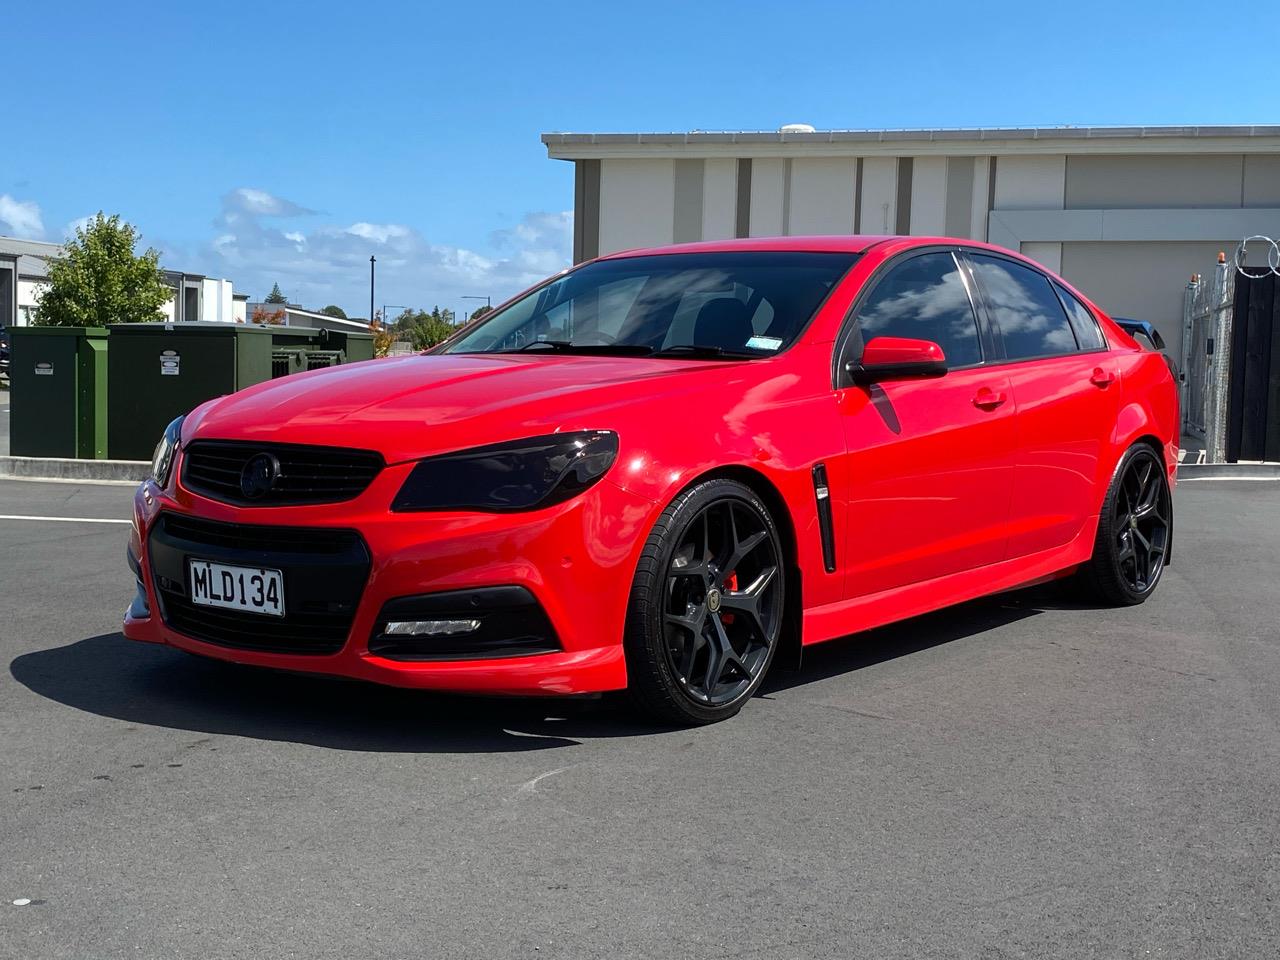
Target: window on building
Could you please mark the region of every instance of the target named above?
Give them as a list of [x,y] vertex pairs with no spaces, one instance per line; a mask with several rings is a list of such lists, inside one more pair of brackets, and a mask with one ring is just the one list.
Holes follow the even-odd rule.
[[1096,318],[1080,300],[1059,284],[1053,285],[1066,309],[1076,336],[1082,350],[1102,349],[1106,347],[1106,342]]
[[1079,348],[1066,314],[1048,278],[1032,269],[1002,258],[979,255],[970,255],[987,306],[1000,331],[1007,359],[1014,360],[1061,355],[1074,352]]
[[891,336],[928,340],[938,343],[943,349],[948,365],[953,368],[981,363],[982,355],[974,309],[954,258],[951,254],[938,252],[914,257],[895,267],[879,281],[858,313],[858,324],[864,342],[876,336]]
[[0,270],[0,326],[7,326],[13,323],[15,318],[11,314],[14,306],[15,288],[15,272],[13,268],[7,266]]
[[187,286],[184,290],[184,299],[182,320],[187,321],[197,321],[201,319],[200,314],[200,291],[198,287],[194,286]]

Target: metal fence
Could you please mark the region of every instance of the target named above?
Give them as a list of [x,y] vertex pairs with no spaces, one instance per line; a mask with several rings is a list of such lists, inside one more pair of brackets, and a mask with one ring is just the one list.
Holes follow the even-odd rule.
[[[1280,242],[1264,236],[1250,236],[1241,241],[1230,261],[1222,254],[1209,276],[1194,276],[1184,292],[1182,412],[1184,433],[1203,439],[1207,463],[1227,463],[1230,431],[1234,417],[1235,447],[1239,446],[1241,410],[1232,411],[1232,352],[1235,339],[1249,334],[1248,317],[1242,312],[1240,329],[1236,330],[1234,311],[1249,309],[1250,295],[1280,275]],[[1237,383],[1236,408],[1240,407],[1248,382]],[[1239,360],[1248,360],[1252,347],[1244,347]],[[1247,379],[1237,370],[1237,379]]]
[[1182,409],[1184,433],[1204,440],[1207,462],[1216,463],[1225,461],[1227,399],[1230,365],[1231,329],[1236,267],[1223,259],[1208,276],[1197,275],[1187,286],[1184,296]]

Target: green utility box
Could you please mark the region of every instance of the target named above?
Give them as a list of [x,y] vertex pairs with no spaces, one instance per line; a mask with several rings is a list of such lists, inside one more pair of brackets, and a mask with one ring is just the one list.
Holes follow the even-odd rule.
[[11,393],[11,424],[10,453],[16,456],[97,459],[108,457],[107,387],[108,379],[108,331],[103,327],[9,327],[11,339],[10,385]]
[[118,324],[110,327],[108,448],[111,459],[148,460],[166,425],[205,401],[271,379],[273,371],[273,334],[277,328],[261,325],[203,322]]
[[[340,363],[374,359],[374,338],[372,333],[336,331],[328,329],[300,327],[277,327],[273,328],[273,344],[277,349],[298,347],[309,352],[318,351],[341,354]],[[313,369],[317,367],[304,365],[304,369]],[[326,366],[331,364],[322,363],[317,366]]]
[[349,363],[374,359],[374,337],[372,333],[354,332],[343,332],[327,330],[328,337],[323,341],[323,349],[339,351],[344,355],[344,362]]
[[306,370],[306,351],[298,348],[278,349],[272,351],[272,379],[278,378]]
[[272,344],[275,349],[290,349],[295,348],[303,350],[323,349],[324,335],[328,332],[317,328],[288,326],[271,326]]
[[344,355],[339,351],[312,350],[305,354],[306,370],[320,369],[338,365],[344,362]]

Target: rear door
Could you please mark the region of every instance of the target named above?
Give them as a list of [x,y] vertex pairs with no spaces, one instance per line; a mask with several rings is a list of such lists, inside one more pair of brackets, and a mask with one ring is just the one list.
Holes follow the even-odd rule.
[[864,596],[1003,560],[1013,477],[1014,409],[1008,373],[987,364],[991,348],[980,333],[968,279],[952,251],[934,249],[894,262],[855,304],[853,320],[838,350],[837,377],[844,377],[844,361],[860,357],[863,342],[880,335],[927,339],[941,344],[950,369],[943,377],[889,381],[863,387],[836,380],[848,452],[848,529],[845,597]]
[[972,252],[968,255],[976,285],[999,343],[1017,407],[1017,440],[1008,556],[1019,557],[1062,546],[1079,536],[1099,509],[1105,479],[1101,475],[1103,454],[1118,414],[1120,393],[1118,371],[1095,319],[1084,305],[1046,275],[1021,262],[994,254]]

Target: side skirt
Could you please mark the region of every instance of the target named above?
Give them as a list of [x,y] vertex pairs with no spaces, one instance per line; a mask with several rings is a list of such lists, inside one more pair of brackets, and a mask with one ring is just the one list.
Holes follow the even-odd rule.
[[807,609],[803,613],[802,644],[807,645],[827,641],[931,612],[974,599],[1045,580],[1088,560],[1092,554],[1098,518],[1094,516],[1071,543],[1041,552],[925,581]]

